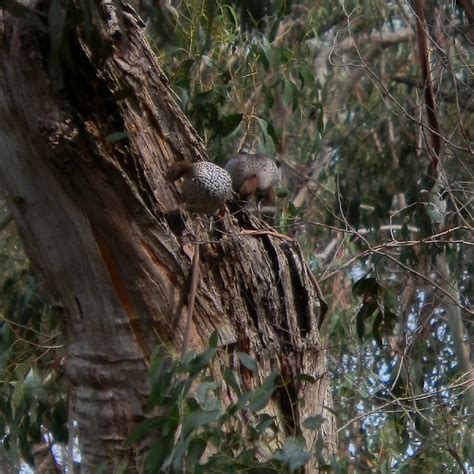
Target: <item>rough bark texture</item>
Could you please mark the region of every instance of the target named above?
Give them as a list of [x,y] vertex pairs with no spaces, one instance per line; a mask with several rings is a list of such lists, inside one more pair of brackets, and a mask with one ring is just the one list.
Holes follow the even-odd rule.
[[[12,18],[4,22],[0,34],[0,179],[30,257],[50,290],[63,307],[68,340],[67,374],[74,387],[74,413],[79,425],[83,472],[90,472],[101,463],[134,465],[138,460],[124,442],[136,422],[143,418],[149,387],[147,369],[150,352],[160,342],[172,353],[179,353],[186,321],[175,317],[189,279],[191,264],[182,247],[194,235],[200,238],[200,280],[196,299],[191,346],[197,350],[204,348],[215,330],[244,386],[253,387],[257,382],[232,354],[241,350],[256,358],[262,377],[278,369],[287,386],[272,402],[268,410],[285,418],[287,434],[304,434],[310,446],[315,434],[304,430],[300,424],[307,416],[321,414],[328,420],[323,426],[323,439],[329,453],[335,450],[335,424],[332,415],[322,406],[331,406],[326,360],[317,329],[317,299],[297,243],[271,234],[263,224],[243,211],[227,215],[210,227],[207,218],[197,219],[185,213],[179,216],[170,211],[178,207],[176,189],[165,184],[164,171],[173,161],[181,159],[206,160],[204,146],[174,101],[165,77],[143,35],[137,17],[126,6],[119,16],[112,1],[104,1],[105,36],[112,50],[104,60],[93,56],[79,30],[68,31],[70,51],[76,71],[64,71],[64,87],[61,93],[55,92],[48,80],[43,52],[45,38]],[[296,374],[308,373],[318,380],[314,385],[295,381]],[[110,134],[126,130],[129,138],[114,142]]]

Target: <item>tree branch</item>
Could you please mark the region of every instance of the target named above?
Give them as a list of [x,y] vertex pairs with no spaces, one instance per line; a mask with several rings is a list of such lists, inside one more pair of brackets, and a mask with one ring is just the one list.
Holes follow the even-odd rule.
[[431,77],[431,72],[428,53],[426,27],[427,29],[423,0],[415,0],[414,6],[416,15],[416,28],[422,75],[424,87],[424,93],[427,116],[430,127],[432,147],[430,151],[431,159],[432,176],[436,173],[439,161],[439,157],[441,145],[440,136],[440,128],[437,116]]

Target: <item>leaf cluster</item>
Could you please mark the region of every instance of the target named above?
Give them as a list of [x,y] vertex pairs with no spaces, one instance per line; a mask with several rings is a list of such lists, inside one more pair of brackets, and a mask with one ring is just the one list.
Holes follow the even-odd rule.
[[[287,473],[299,472],[316,454],[309,449],[302,437],[288,437],[283,442],[281,436],[282,432],[277,418],[266,413],[266,408],[281,380],[277,373],[272,373],[254,390],[243,390],[232,368],[219,366],[216,339],[214,335],[207,350],[198,354],[189,351],[181,361],[174,361],[168,357],[160,355],[158,349],[154,354],[151,367],[152,390],[149,401],[150,416],[137,426],[128,441],[133,444],[146,441],[151,444],[145,463],[144,472],[183,472],[184,465],[189,472],[195,473],[224,472]],[[242,365],[256,374],[257,370],[256,361],[246,354],[239,352],[238,357]],[[307,430],[318,431],[325,419],[315,416],[306,419],[303,424]],[[228,388],[227,397],[223,395],[220,380],[211,374],[218,367]],[[224,404],[224,398],[231,399],[229,404]]]
[[67,443],[68,437],[68,400],[67,393],[61,381],[60,358],[61,337],[58,328],[58,314],[49,303],[30,270],[23,270],[9,276],[4,282],[0,292],[0,379],[2,386],[0,393],[0,440],[12,463],[17,466],[22,461],[34,465],[34,459],[32,451],[34,443],[44,443],[46,432],[53,443]]

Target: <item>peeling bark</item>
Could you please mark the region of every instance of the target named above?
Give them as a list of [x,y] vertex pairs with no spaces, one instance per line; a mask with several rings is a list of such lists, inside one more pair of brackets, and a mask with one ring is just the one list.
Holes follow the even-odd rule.
[[[164,172],[174,160],[186,159],[194,161],[206,159],[205,147],[174,101],[168,83],[142,33],[139,19],[126,5],[119,16],[112,1],[102,1],[106,38],[112,49],[107,58],[95,58],[79,30],[69,32],[69,47],[78,70],[64,73],[64,87],[61,93],[53,90],[47,76],[40,35],[18,21],[8,17],[0,34],[0,179],[29,255],[56,300],[61,303],[68,341],[67,374],[72,384],[74,417],[78,421],[83,472],[92,472],[99,464],[128,465],[131,471],[140,469],[137,454],[123,443],[137,422],[143,418],[149,387],[147,370],[150,353],[159,342],[175,355],[180,351],[186,320],[174,317],[184,296],[192,265],[182,248],[192,234],[200,240],[200,278],[194,311],[194,325],[189,345],[197,350],[203,349],[214,330],[244,386],[252,387],[257,383],[238,361],[235,351],[247,352],[257,360],[261,378],[278,369],[288,389],[274,398],[267,410],[285,420],[286,431],[280,435],[303,434],[311,446],[317,433],[306,431],[300,424],[307,416],[321,414],[327,419],[321,432],[327,453],[335,452],[336,434],[334,418],[323,406],[332,407],[325,355],[317,330],[317,298],[297,243],[273,235],[267,226],[231,203],[231,211],[210,228],[207,218],[195,218],[187,213],[175,214],[178,203],[176,189],[165,184]],[[314,376],[316,383],[297,382],[296,376],[302,372]],[[118,141],[110,140],[114,133],[126,131],[128,137]],[[259,234],[247,234],[241,230],[260,230]],[[308,472],[317,472],[313,465]]]

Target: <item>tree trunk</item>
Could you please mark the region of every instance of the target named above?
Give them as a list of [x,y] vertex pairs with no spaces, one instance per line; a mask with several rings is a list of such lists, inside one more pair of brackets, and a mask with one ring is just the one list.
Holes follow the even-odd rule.
[[[62,92],[54,91],[45,70],[45,37],[20,20],[6,18],[0,29],[0,179],[29,256],[62,309],[68,342],[66,372],[72,384],[74,417],[78,423],[83,472],[91,472],[102,463],[111,468],[127,465],[131,471],[139,464],[134,451],[123,443],[137,422],[143,419],[149,390],[148,363],[153,348],[159,343],[172,353],[179,354],[185,325],[184,318],[174,317],[185,294],[191,266],[183,247],[193,234],[200,237],[200,281],[194,310],[191,346],[198,351],[206,346],[210,335],[216,330],[220,343],[231,355],[240,350],[256,358],[261,378],[278,369],[287,386],[270,404],[269,411],[292,421],[282,436],[303,434],[310,446],[318,434],[305,430],[301,423],[307,416],[322,414],[326,420],[320,433],[327,453],[335,453],[336,433],[333,415],[323,408],[332,406],[325,356],[317,329],[317,298],[297,243],[271,233],[265,225],[242,210],[232,217],[229,213],[210,227],[207,219],[169,212],[178,207],[176,190],[165,184],[164,171],[175,159],[201,160],[207,157],[202,143],[176,104],[155,56],[143,36],[139,19],[126,5],[120,13],[112,0],[102,1],[104,45],[111,51],[103,58],[92,53],[78,27],[63,33],[75,71],[62,68]],[[233,355],[231,363],[244,386],[253,387],[256,381]],[[316,378],[316,384],[300,382],[294,377],[303,372]]]

